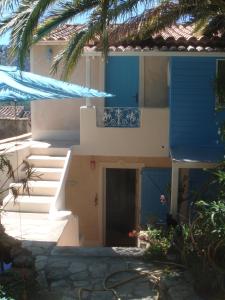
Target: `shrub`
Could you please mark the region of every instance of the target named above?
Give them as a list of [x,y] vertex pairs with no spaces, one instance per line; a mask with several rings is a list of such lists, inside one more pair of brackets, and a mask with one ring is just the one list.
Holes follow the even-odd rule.
[[171,244],[171,237],[166,235],[161,229],[155,228],[152,226],[148,226],[147,230],[136,232],[138,231],[133,231],[128,235],[131,237],[137,237],[142,241],[144,241],[148,245],[145,252],[145,258],[150,259],[162,259],[166,258],[166,256]]
[[7,296],[6,293],[1,285],[0,286],[0,300],[15,300],[12,298]]
[[192,223],[188,225],[183,225],[183,244],[180,250],[182,255],[183,261],[191,272],[195,280],[196,288],[201,292],[209,292],[213,293],[216,291],[224,289],[225,279],[225,203],[223,200],[219,200],[208,202],[202,200],[195,203],[195,210],[196,216]]

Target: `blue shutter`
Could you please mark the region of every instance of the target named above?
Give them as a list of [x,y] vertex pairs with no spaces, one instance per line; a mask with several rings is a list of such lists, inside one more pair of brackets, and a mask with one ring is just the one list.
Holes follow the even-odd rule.
[[107,92],[115,95],[115,97],[110,98],[106,98],[105,103],[106,101],[106,107],[138,107],[139,78],[139,56],[119,56],[111,57],[109,56],[107,60],[106,69],[106,88]]
[[168,200],[170,196],[171,184],[171,169],[157,168],[145,168],[142,170],[141,199],[141,224],[145,224],[149,223],[149,219],[154,218],[157,222],[162,223],[166,222],[166,215],[169,211],[168,203],[165,205],[161,204],[160,199],[160,195],[165,195]]

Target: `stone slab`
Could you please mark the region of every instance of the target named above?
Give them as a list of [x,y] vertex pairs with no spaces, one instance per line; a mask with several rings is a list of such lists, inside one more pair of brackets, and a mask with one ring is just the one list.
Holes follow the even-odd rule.
[[124,247],[90,247],[92,248],[84,247],[57,247],[57,246],[52,249],[51,254],[52,255],[56,255],[75,256],[79,256],[84,257],[88,256],[97,257],[142,257],[144,252],[144,250],[139,248],[133,247],[128,248]]

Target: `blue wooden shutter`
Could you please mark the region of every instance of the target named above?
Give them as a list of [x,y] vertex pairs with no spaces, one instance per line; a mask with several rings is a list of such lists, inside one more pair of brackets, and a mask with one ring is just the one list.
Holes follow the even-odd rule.
[[171,184],[171,169],[159,168],[145,168],[142,170],[141,199],[141,224],[145,224],[149,223],[149,218],[156,218],[156,222],[166,222],[166,215],[169,211],[168,204],[163,206],[160,202],[160,196],[164,194],[168,200],[170,196]]
[[115,95],[115,97],[110,98],[106,98],[105,103],[106,101],[106,107],[138,107],[139,78],[139,57],[133,56],[117,56],[115,57],[108,57],[106,67],[106,91]]

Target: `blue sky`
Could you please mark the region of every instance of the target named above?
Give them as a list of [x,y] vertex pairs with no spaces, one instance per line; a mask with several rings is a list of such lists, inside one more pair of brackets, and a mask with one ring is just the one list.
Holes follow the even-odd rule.
[[5,34],[4,35],[0,37],[0,45],[7,45],[9,41],[9,33]]

